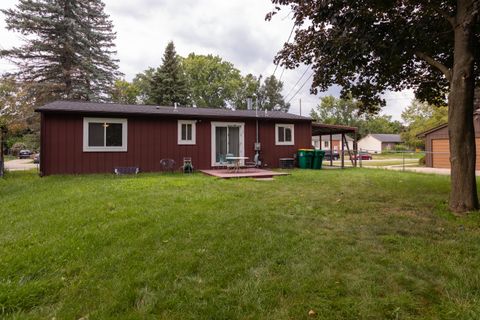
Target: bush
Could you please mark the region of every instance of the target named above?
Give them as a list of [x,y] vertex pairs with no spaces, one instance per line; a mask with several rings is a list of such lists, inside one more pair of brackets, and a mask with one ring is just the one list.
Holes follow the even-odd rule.
[[426,156],[424,156],[420,158],[419,161],[419,165],[424,166],[426,165]]
[[409,149],[406,145],[402,144],[399,144],[395,146],[395,151],[408,151]]
[[15,142],[11,148],[11,154],[14,156],[18,156],[20,150],[23,150],[27,148],[25,144],[22,142]]

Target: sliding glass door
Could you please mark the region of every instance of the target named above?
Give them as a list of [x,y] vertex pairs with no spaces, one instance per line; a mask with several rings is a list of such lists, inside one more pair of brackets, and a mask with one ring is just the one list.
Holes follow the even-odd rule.
[[228,156],[242,157],[244,154],[244,147],[243,149],[244,141],[244,123],[226,123],[212,122],[212,166],[216,166],[224,164]]

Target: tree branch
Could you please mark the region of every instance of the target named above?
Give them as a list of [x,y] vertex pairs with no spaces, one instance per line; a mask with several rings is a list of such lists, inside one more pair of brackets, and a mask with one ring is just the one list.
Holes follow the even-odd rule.
[[453,29],[455,29],[456,25],[457,25],[455,16],[452,16],[446,11],[437,6],[438,5],[425,4],[426,7],[434,11],[439,14],[449,22]]
[[417,57],[427,62],[427,63],[441,71],[445,76],[448,81],[451,82],[452,75],[452,71],[446,66],[423,52],[417,51],[415,54]]
[[455,17],[450,15],[446,12],[438,8],[435,8],[433,9],[448,21],[452,27],[453,28],[455,28],[456,24],[456,19]]

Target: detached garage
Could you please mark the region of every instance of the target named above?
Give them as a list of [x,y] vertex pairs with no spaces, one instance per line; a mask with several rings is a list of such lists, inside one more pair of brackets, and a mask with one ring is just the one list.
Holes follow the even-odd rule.
[[[425,159],[427,167],[440,168],[450,168],[450,155],[448,131],[448,124],[444,124],[434,128],[419,135],[419,137],[425,139],[425,148],[426,154]],[[480,131],[479,119],[475,118],[476,145],[477,147],[476,164],[476,170],[480,170]]]

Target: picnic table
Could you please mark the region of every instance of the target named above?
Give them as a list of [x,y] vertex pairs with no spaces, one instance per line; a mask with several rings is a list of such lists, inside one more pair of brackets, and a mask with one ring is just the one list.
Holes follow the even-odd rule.
[[241,169],[241,165],[240,164],[242,160],[246,160],[250,159],[247,157],[243,157],[229,156],[225,158],[228,161],[232,161],[234,165],[233,169],[235,173],[236,172],[240,172],[238,171]]

